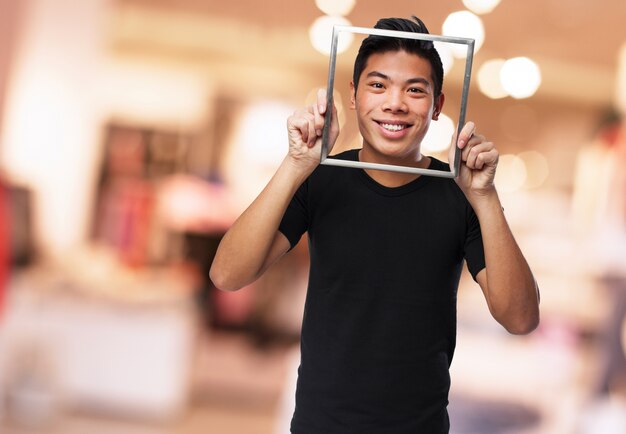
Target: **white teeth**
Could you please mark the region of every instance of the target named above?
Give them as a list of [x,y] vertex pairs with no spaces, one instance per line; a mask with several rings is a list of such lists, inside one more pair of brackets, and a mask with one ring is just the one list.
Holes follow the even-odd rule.
[[381,126],[387,130],[392,131],[399,131],[405,128],[406,126],[407,125],[388,124],[382,123]]

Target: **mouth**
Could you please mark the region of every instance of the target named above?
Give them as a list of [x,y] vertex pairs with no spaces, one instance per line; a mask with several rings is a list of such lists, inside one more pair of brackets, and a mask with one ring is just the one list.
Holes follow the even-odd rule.
[[387,131],[392,132],[399,132],[404,130],[412,126],[411,124],[405,122],[397,121],[376,121],[381,127]]

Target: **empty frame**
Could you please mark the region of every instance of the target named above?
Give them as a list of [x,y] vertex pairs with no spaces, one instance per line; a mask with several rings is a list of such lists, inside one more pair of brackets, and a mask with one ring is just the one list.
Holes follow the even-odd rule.
[[[337,59],[337,48],[340,35],[344,33],[379,36],[383,37],[411,39],[454,44],[459,45],[466,45],[467,51],[465,62],[465,69],[460,102],[460,111],[456,128],[458,136],[465,122],[466,110],[471,74],[474,46],[474,40],[467,38],[442,36],[427,34],[348,26],[335,26],[333,30],[329,66],[327,89],[327,107],[332,107],[335,82],[335,75]],[[446,171],[405,166],[401,166],[336,159],[329,155],[331,148],[329,138],[331,116],[326,116],[323,131],[321,157],[320,164],[364,169],[383,170],[441,177],[455,178],[459,171],[461,160],[460,149],[456,148],[454,160],[450,162],[450,171]]]

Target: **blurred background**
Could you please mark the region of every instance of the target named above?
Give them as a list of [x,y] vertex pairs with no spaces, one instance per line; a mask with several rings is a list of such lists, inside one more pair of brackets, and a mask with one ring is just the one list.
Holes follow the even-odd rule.
[[[432,33],[476,38],[467,116],[502,152],[497,184],[509,222],[536,275],[541,291],[542,324],[531,336],[511,337],[491,319],[479,288],[464,274],[459,291],[457,351],[453,362],[450,407],[452,433],[601,434],[626,433],[626,127],[623,122],[626,105],[626,11],[621,0],[437,1],[203,0],[0,0],[0,431],[4,433],[152,433],[286,434],[291,416],[299,334],[307,276],[306,239],[256,283],[236,293],[218,292],[208,278],[208,270],[221,236],[266,183],[286,152],[286,117],[311,100],[316,89],[326,85],[332,24],[372,27],[380,17],[422,17]],[[465,57],[439,46],[445,65],[446,118],[434,124],[425,153],[439,154],[447,146],[458,115]],[[357,43],[342,40],[335,81],[348,83]],[[340,107],[343,134],[336,150],[359,146],[352,114]]]

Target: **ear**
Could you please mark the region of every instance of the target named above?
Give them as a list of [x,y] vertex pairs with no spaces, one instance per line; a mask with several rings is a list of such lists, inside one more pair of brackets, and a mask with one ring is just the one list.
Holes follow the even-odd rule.
[[445,95],[442,93],[440,96],[435,99],[434,109],[433,111],[432,120],[438,120],[439,116],[440,115],[443,108],[444,103],[445,99]]
[[353,81],[351,79],[350,84],[350,109],[356,109],[356,89]]

